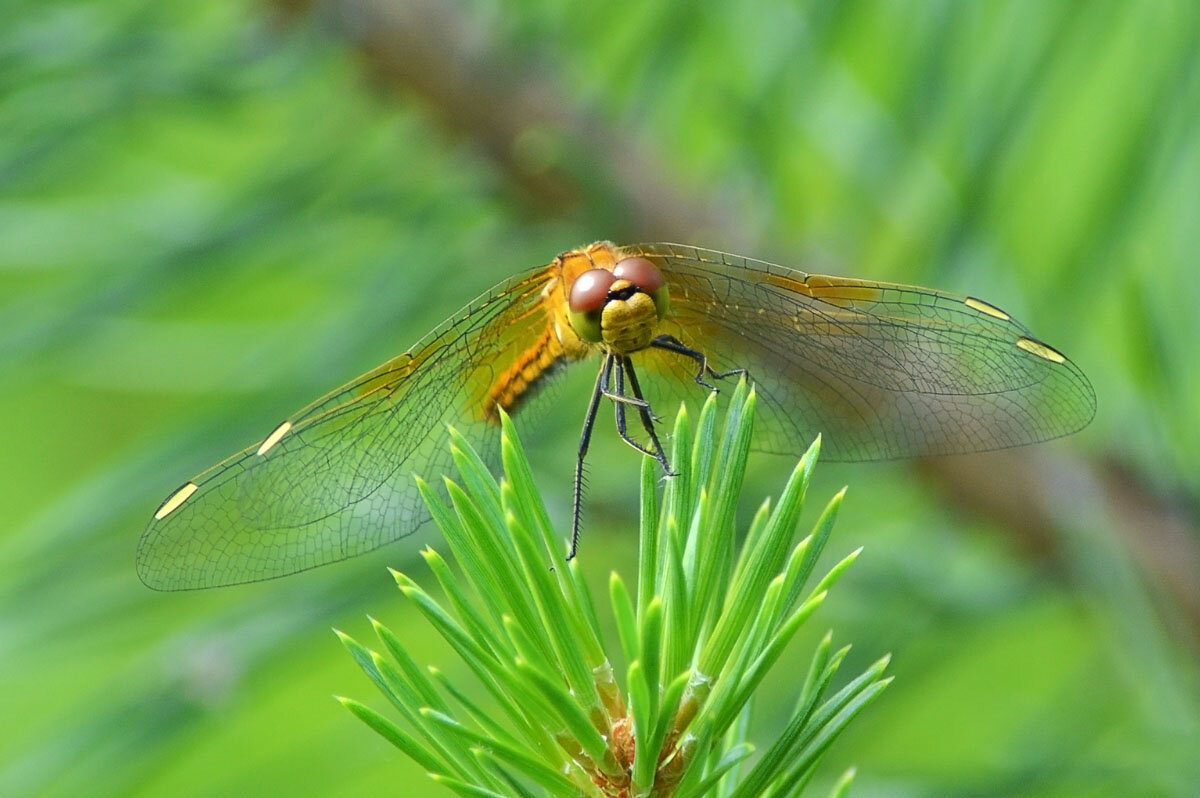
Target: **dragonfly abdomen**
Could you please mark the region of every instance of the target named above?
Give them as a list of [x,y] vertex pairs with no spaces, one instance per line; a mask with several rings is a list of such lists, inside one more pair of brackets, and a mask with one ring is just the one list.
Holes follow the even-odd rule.
[[562,346],[552,329],[548,327],[535,343],[519,355],[513,364],[496,381],[490,389],[485,416],[492,423],[498,423],[498,410],[502,409],[509,413],[515,412],[536,390],[540,384],[566,363],[566,355]]

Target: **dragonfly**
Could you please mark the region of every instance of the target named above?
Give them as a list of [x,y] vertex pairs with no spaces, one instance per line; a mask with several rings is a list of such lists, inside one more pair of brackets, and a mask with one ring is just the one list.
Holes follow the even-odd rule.
[[[517,274],[477,297],[406,351],[288,416],[260,440],[182,484],[160,504],[138,544],[137,571],[145,584],[160,591],[205,588],[276,578],[362,554],[416,531],[429,517],[411,475],[444,475],[452,467],[444,429],[450,423],[485,451],[495,451],[500,410],[519,415],[562,368],[587,361],[599,364],[576,457],[569,556],[579,543],[583,465],[600,404],[611,400],[619,437],[672,471],[655,427],[654,410],[736,374],[753,380],[758,396],[754,449],[797,456],[820,432],[823,460],[864,461],[979,452],[1045,441],[1075,432],[1090,423],[1096,408],[1095,391],[1077,365],[997,306],[977,298],[906,285],[808,273],[750,258],[679,244],[618,245],[603,241],[559,254],[551,263]],[[643,427],[642,441],[628,431],[631,416]]]

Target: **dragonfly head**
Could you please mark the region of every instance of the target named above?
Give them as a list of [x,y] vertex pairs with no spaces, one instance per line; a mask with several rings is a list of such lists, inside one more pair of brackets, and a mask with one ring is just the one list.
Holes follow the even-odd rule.
[[653,338],[659,321],[664,317],[669,307],[669,296],[665,280],[656,266],[647,259],[633,257],[618,262],[611,271],[601,268],[589,269],[578,276],[570,289],[568,318],[574,331],[585,341],[604,344],[617,352],[628,353],[645,348]]

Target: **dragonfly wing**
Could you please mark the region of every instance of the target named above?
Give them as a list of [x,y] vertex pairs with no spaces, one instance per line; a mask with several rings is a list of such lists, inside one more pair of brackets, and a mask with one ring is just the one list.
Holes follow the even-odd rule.
[[415,531],[428,517],[415,486],[414,473],[437,485],[451,465],[445,424],[452,423],[494,460],[496,426],[485,419],[488,390],[500,372],[547,330],[541,292],[551,272],[545,267],[509,279],[473,301],[409,350],[297,412],[264,439],[190,480],[163,503],[140,539],[137,557],[138,574],[148,586],[165,590],[201,588],[263,580],[297,572],[364,553]]
[[[760,407],[756,445],[765,451],[800,454],[818,433],[824,434],[822,456],[836,460],[870,460],[983,451],[1042,441],[1074,432],[1089,423],[1095,412],[1095,392],[1078,367],[1000,309],[980,300],[911,286],[810,274],[725,253],[672,244],[625,247],[625,254],[644,254],[660,266],[670,286],[671,311],[663,327],[689,346],[706,353],[715,369],[745,368],[758,388]],[[691,363],[671,353],[651,349],[645,360],[652,369],[668,371],[675,386],[695,372]]]

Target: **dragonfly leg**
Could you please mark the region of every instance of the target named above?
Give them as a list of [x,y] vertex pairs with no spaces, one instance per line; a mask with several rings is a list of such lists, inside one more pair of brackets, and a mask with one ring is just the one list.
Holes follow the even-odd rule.
[[[603,396],[613,401],[616,405],[621,406],[626,405],[636,407],[649,409],[649,403],[645,400],[621,394],[619,388],[615,391],[607,388],[601,392]],[[616,364],[616,373],[620,376],[621,368],[619,360]]]
[[698,371],[695,377],[695,382],[703,387],[713,391],[719,391],[715,386],[707,382],[704,378],[706,374],[716,379],[724,379],[735,375],[748,376],[748,371],[743,368],[737,368],[722,372],[717,372],[708,365],[707,358],[704,353],[687,346],[672,335],[660,335],[651,342],[652,346],[680,354],[693,360],[698,364]]
[[[624,380],[624,375],[628,358],[614,356],[614,369],[616,376],[617,384],[616,391],[612,390],[611,382],[604,384],[602,394],[613,401],[618,409],[618,427],[623,431],[625,405],[648,411],[655,422],[660,420],[658,416],[654,414],[649,402],[640,395],[636,396],[631,396],[625,393]],[[652,452],[647,451],[638,444],[630,440],[622,434],[624,440],[645,453],[653,456],[657,456]]]
[[[623,391],[623,378],[627,373],[630,383],[630,387],[634,396],[643,403],[637,407],[643,426],[653,444],[653,451],[649,452],[643,447],[635,445],[640,450],[654,457],[658,460],[667,476],[675,476],[654,427],[655,418],[652,413],[649,404],[642,394],[631,359],[626,355],[619,359],[617,367],[618,391]],[[622,437],[626,442],[633,443],[627,436],[619,423],[619,431]],[[621,410],[620,417],[624,415],[623,408],[618,405]]]
[[[647,447],[629,436],[627,429],[627,407],[625,402],[614,401],[617,431],[620,436],[625,442],[638,451],[659,461],[667,472],[671,473],[661,447],[658,443],[652,424],[647,424],[643,417],[643,422],[656,448],[652,449]],[[615,358],[616,393],[623,398],[631,399],[630,405],[638,408],[640,414],[648,414],[653,419],[648,402],[640,398],[635,399],[625,396],[625,389],[624,378],[626,370],[632,367],[627,358]]]
[[580,534],[583,485],[583,467],[586,454],[588,450],[601,397],[609,384],[614,363],[614,355],[605,354],[588,407],[579,444],[573,488],[572,534],[570,547],[566,559],[571,560],[576,555]]
[[[613,399],[618,433],[625,442],[638,451],[648,456],[657,457],[657,453],[648,448],[628,435],[626,414],[627,404],[623,399],[627,398],[614,393],[605,393],[609,398]],[[615,368],[617,383],[617,391],[624,391],[623,367],[621,361],[617,360],[615,364]]]

